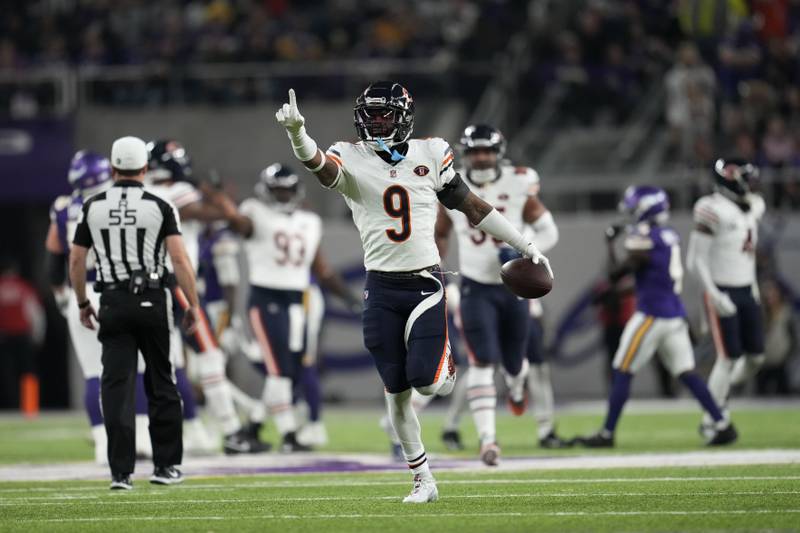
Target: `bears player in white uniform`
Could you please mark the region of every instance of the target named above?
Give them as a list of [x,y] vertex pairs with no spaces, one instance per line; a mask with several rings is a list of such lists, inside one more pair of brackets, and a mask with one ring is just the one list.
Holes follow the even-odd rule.
[[[85,378],[84,405],[90,421],[95,449],[95,461],[101,464],[107,464],[107,440],[100,405],[100,383],[102,347],[95,332],[81,326],[79,312],[76,304],[74,291],[69,289],[66,270],[67,258],[84,200],[112,186],[110,163],[107,158],[89,151],[81,150],[74,155],[71,162],[68,179],[73,191],[70,196],[58,196],[51,208],[51,221],[45,243],[49,258],[50,281],[56,301],[65,314],[73,347]],[[148,429],[147,403],[143,383],[143,361],[140,354],[136,399],[136,446],[137,456],[148,457],[152,455]],[[87,295],[96,307],[100,296],[91,290]],[[93,259],[90,255],[89,281],[94,281]]]
[[[460,321],[470,363],[467,384],[467,396],[480,441],[480,458],[486,465],[497,466],[501,449],[497,444],[495,423],[496,395],[494,376],[496,366],[500,363],[509,391],[508,401],[512,413],[518,416],[525,412],[527,401],[526,383],[529,367],[526,350],[530,327],[529,301],[516,296],[503,285],[500,275],[501,265],[511,259],[516,252],[471,223],[465,214],[440,207],[436,227],[436,239],[440,255],[446,256],[451,230],[455,231],[458,242],[460,272],[462,276],[460,291]],[[532,231],[540,250],[547,252],[558,241],[558,229],[551,214],[537,196],[540,187],[538,174],[531,168],[513,166],[503,159],[506,142],[501,132],[490,125],[471,125],[465,129],[461,141],[464,157],[466,182],[473,193],[502,213],[521,232]],[[545,435],[555,440],[555,435]]]
[[372,355],[383,382],[389,415],[414,478],[412,492],[402,501],[410,503],[425,503],[438,499],[438,491],[429,467],[421,437],[420,425],[411,403],[411,387],[425,395],[448,395],[455,385],[455,367],[449,351],[445,293],[434,234],[438,203],[462,211],[477,228],[509,244],[524,255],[549,267],[546,257],[495,209],[472,193],[454,170],[454,154],[447,142],[440,138],[410,139],[414,121],[414,102],[408,91],[398,83],[383,81],[371,84],[356,100],[354,119],[360,142],[336,142],[324,153],[306,132],[303,118],[298,109],[294,91],[290,89],[289,100],[276,114],[276,119],[286,129],[295,155],[317,178],[322,185],[343,195],[361,236],[367,273],[363,319],[365,345]]
[[218,198],[232,230],[244,236],[250,282],[249,319],[263,356],[261,369],[266,375],[263,398],[282,438],[281,450],[285,452],[306,451],[311,449],[298,441],[296,433],[298,429],[292,405],[292,390],[293,380],[300,370],[306,337],[306,313],[304,307],[304,293],[309,289],[312,270],[321,284],[351,303],[359,301],[348,290],[339,276],[328,267],[319,249],[322,233],[322,220],[317,214],[301,208],[304,192],[299,177],[287,166],[275,163],[262,171],[256,189],[256,197],[245,200],[238,209],[223,197]]
[[[762,311],[758,295],[755,257],[758,234],[758,224],[765,212],[765,201],[750,188],[758,177],[758,168],[744,160],[718,159],[714,165],[715,193],[699,198],[694,207],[695,227],[691,234],[688,257],[688,266],[700,280],[705,291],[704,303],[716,351],[716,361],[709,378],[709,388],[718,404],[726,407],[732,378],[742,378],[754,373],[764,360],[764,331]],[[709,434],[711,426],[707,416],[701,428],[704,434]]]
[[[224,219],[224,213],[219,207],[205,198],[191,182],[192,176],[190,160],[185,148],[175,140],[159,140],[147,144],[150,155],[147,177],[149,184],[148,189],[170,201],[177,207],[181,219],[182,233],[189,258],[196,273],[198,269],[200,236],[206,223]],[[258,453],[268,450],[268,445],[259,441],[247,428],[243,428],[234,405],[232,390],[225,373],[226,357],[220,346],[215,333],[210,327],[206,312],[201,309],[197,327],[193,335],[185,335],[183,339],[197,355],[196,364],[207,406],[221,426],[224,435],[223,448],[226,454]],[[173,307],[177,314],[175,324],[181,323],[183,309],[187,308],[188,302],[178,286],[173,289],[173,296],[179,305]],[[182,396],[191,398],[191,390],[187,388],[182,369],[177,367],[176,371]],[[183,343],[175,342],[180,332],[177,327],[173,333],[173,344],[176,348],[176,357],[180,358]],[[193,410],[186,411],[186,399],[184,399],[185,415],[191,415]],[[176,367],[180,366],[176,360]]]

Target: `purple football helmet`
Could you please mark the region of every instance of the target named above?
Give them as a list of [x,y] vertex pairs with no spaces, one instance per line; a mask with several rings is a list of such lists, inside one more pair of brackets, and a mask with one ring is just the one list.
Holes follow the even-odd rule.
[[662,188],[651,186],[631,186],[626,189],[622,199],[619,205],[619,210],[630,216],[634,223],[651,222],[664,222],[668,217],[670,205],[667,194]]
[[109,160],[105,157],[90,151],[80,150],[73,157],[71,163],[68,176],[68,180],[75,194],[80,194],[83,198],[87,198],[104,190],[111,185],[111,168]]

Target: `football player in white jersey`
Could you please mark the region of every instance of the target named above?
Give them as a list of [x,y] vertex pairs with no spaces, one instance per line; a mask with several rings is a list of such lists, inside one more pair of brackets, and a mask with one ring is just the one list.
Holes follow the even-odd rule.
[[290,89],[289,99],[276,114],[276,119],[286,129],[295,155],[317,178],[322,185],[343,195],[361,236],[367,273],[363,319],[365,345],[372,355],[385,387],[386,400],[391,422],[400,439],[404,455],[414,476],[412,492],[402,501],[410,503],[423,503],[438,500],[437,485],[430,471],[421,437],[419,422],[411,403],[411,387],[425,395],[449,395],[455,384],[455,367],[449,352],[445,292],[434,235],[438,204],[463,211],[477,228],[511,245],[524,255],[549,267],[546,257],[495,209],[472,193],[454,170],[454,154],[447,142],[440,138],[410,139],[414,121],[414,102],[408,91],[398,83],[383,81],[371,84],[356,100],[354,119],[360,142],[336,142],[324,153],[306,132],[305,120],[298,110],[294,91]]
[[301,208],[304,192],[299,177],[287,166],[275,163],[262,171],[256,189],[256,197],[245,200],[237,210],[235,205],[220,197],[230,228],[244,237],[250,281],[249,319],[260,348],[263,362],[259,367],[266,375],[263,398],[282,438],[281,450],[285,452],[308,451],[310,447],[299,442],[296,433],[298,429],[292,406],[292,384],[300,368],[306,340],[306,312],[304,308],[304,293],[309,289],[312,270],[321,284],[338,296],[352,303],[358,303],[339,276],[327,265],[319,249],[322,233],[322,220],[317,214]]
[[[526,382],[529,372],[527,349],[530,323],[529,301],[516,296],[503,285],[500,275],[501,265],[517,253],[470,222],[465,214],[440,207],[436,227],[436,239],[440,255],[446,256],[451,231],[455,232],[458,242],[460,272],[462,276],[461,289],[460,321],[470,363],[467,385],[467,396],[480,441],[480,458],[486,465],[497,466],[501,449],[497,446],[495,422],[496,396],[494,376],[496,366],[500,363],[509,391],[509,406],[513,414],[520,416],[525,412],[527,404]],[[471,125],[465,129],[461,141],[464,157],[466,182],[473,193],[502,213],[518,231],[534,233],[538,247],[545,252],[554,246],[558,239],[558,229],[551,214],[537,196],[540,186],[538,174],[531,168],[513,166],[503,159],[506,143],[501,131],[489,125]],[[536,379],[546,378],[548,387],[534,386],[533,391],[550,392],[549,376],[537,366]],[[542,439],[557,440],[551,424]],[[538,357],[537,365],[546,364]]]
[[[178,209],[181,220],[182,233],[189,258],[196,273],[199,265],[199,240],[206,223],[224,219],[224,212],[215,204],[206,199],[190,181],[192,177],[190,159],[185,149],[179,142],[172,140],[159,140],[147,144],[150,155],[147,177],[149,190],[173,202]],[[226,454],[257,453],[268,450],[268,445],[259,441],[248,429],[243,428],[234,404],[232,390],[225,374],[226,360],[215,333],[210,327],[205,310],[201,309],[197,328],[192,335],[183,335],[183,340],[198,355],[196,364],[203,392],[209,409],[220,425],[224,435],[223,448]],[[196,419],[190,402],[190,409],[186,409],[187,398],[191,398],[191,391],[181,364],[182,344],[178,338],[181,332],[175,327],[172,344],[176,351],[176,373],[179,388],[184,399],[184,418]],[[183,311],[189,304],[178,286],[173,289],[173,295],[178,305],[172,307],[177,314],[175,323],[180,325]],[[189,422],[189,436],[197,434],[197,440],[204,441],[203,430],[194,422]]]
[[[726,407],[732,378],[736,380],[754,374],[764,359],[764,327],[756,277],[756,263],[755,258],[759,223],[766,210],[764,199],[750,189],[758,175],[758,168],[744,160],[718,159],[714,165],[715,192],[700,198],[694,206],[695,229],[691,233],[688,255],[688,266],[701,281],[705,291],[704,303],[717,357],[708,384],[716,403]],[[710,420],[706,417],[701,428],[706,435],[711,431]]]

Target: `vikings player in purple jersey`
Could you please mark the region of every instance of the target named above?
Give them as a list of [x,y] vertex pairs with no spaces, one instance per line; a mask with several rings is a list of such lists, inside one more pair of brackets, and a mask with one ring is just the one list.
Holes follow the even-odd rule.
[[[92,435],[95,446],[95,461],[104,465],[107,460],[107,439],[100,406],[101,345],[96,333],[81,326],[75,294],[68,286],[66,268],[70,247],[84,201],[90,197],[105,190],[112,185],[110,163],[106,157],[82,149],[73,156],[69,170],[68,179],[73,194],[60,196],[54,201],[50,211],[51,221],[45,243],[48,254],[49,279],[56,302],[67,320],[71,342],[85,379],[84,404],[92,429]],[[152,454],[147,429],[148,423],[146,398],[144,393],[143,362],[140,360],[140,372],[137,376],[136,426],[137,430],[136,448],[138,456],[148,456]],[[88,296],[97,309],[99,296],[91,291]],[[88,270],[88,281],[93,282],[95,278],[94,267]]]
[[616,226],[607,230],[610,257],[613,269],[611,276],[613,281],[629,273],[635,274],[637,310],[625,327],[619,348],[613,362],[613,379],[606,418],[603,428],[592,436],[575,438],[575,443],[590,447],[613,447],[615,430],[624,405],[628,399],[633,375],[649,361],[656,352],[670,372],[684,384],[714,421],[714,431],[706,442],[709,446],[733,443],[738,435],[732,423],[725,419],[703,380],[694,371],[694,357],[686,320],[686,313],[680,297],[683,273],[678,233],[666,224],[669,217],[669,202],[666,192],[659,188],[650,186],[633,186],[626,189],[619,209],[629,217],[631,224],[625,228],[624,246],[628,255],[621,263],[617,259],[613,243],[622,228]]

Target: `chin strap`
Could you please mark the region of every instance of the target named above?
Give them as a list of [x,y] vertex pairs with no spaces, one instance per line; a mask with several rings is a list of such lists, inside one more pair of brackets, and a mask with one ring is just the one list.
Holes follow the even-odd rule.
[[390,154],[391,160],[397,162],[406,158],[396,150],[393,150],[388,147],[383,139],[379,138],[376,143],[380,149]]

